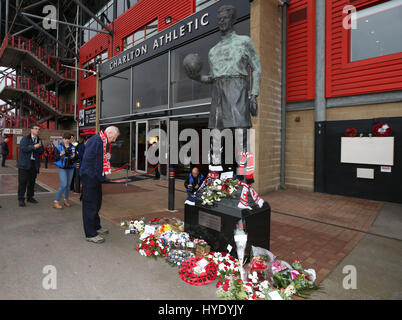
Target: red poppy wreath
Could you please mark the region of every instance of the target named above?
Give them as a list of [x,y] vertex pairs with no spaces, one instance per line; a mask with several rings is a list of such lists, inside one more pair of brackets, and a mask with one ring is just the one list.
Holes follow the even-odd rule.
[[205,272],[198,274],[192,270],[197,266],[197,262],[204,258],[202,257],[195,257],[187,260],[183,263],[179,273],[181,279],[189,284],[198,286],[208,284],[215,280],[217,276],[217,265],[212,262],[205,266]]
[[377,123],[379,124],[374,125],[372,130],[374,135],[378,137],[384,137],[391,136],[392,134],[392,127],[389,125],[385,123]]
[[357,134],[357,129],[355,128],[349,128],[345,130],[344,133],[346,137],[355,137]]

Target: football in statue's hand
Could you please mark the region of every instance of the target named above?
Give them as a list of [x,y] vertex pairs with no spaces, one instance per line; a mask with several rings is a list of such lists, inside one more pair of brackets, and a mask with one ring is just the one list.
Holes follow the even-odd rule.
[[200,73],[202,69],[203,65],[203,64],[199,55],[195,53],[191,53],[186,56],[183,61],[183,65],[186,73],[188,77],[192,79],[196,79],[200,78]]

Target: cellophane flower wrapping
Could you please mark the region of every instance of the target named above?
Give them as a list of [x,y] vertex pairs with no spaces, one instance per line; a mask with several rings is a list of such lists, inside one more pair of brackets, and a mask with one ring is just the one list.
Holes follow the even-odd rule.
[[256,272],[260,281],[268,280],[271,284],[273,280],[272,267],[272,263],[276,257],[270,251],[264,248],[256,247],[252,246],[252,259],[249,266],[249,272],[251,273]]
[[246,277],[245,272],[243,266],[244,262],[245,252],[247,241],[247,235],[245,231],[245,226],[242,220],[239,220],[239,221],[234,232],[234,239],[236,244],[236,248],[237,256],[239,261],[240,269],[240,276],[243,281],[244,281]]

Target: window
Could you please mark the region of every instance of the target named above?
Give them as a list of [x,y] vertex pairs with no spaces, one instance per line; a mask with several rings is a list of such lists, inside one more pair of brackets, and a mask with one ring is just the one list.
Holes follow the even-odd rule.
[[196,10],[197,12],[200,11],[213,4],[216,3],[217,0],[196,0]]
[[88,107],[93,105],[94,104],[93,101],[93,97],[91,97],[87,99],[87,105]]
[[[356,11],[356,24],[357,28],[350,30],[350,62],[366,59],[402,52],[402,0],[392,0],[367,8]],[[354,18],[352,14],[352,19]]]
[[86,71],[88,68],[88,63],[84,63],[82,66],[82,69],[84,69],[83,72],[83,79],[87,78],[88,76],[88,72]]
[[145,40],[145,29],[141,29],[137,31],[134,34],[134,45],[136,45],[144,40]]
[[101,54],[101,62],[103,63],[108,60],[108,52],[107,50],[102,53]]
[[87,100],[85,99],[83,99],[82,102],[82,108],[86,108],[87,104]]
[[146,26],[146,38],[148,38],[154,34],[156,34],[158,31],[158,20],[154,20]]
[[111,76],[101,81],[101,117],[104,118],[116,116],[130,114],[130,89],[131,69],[128,69],[114,76]]
[[168,54],[165,54],[134,67],[133,76],[133,96],[134,112],[140,112],[144,109],[161,109],[167,107],[168,103]]
[[133,45],[133,35],[129,35],[129,36],[123,39],[123,51],[132,47]]

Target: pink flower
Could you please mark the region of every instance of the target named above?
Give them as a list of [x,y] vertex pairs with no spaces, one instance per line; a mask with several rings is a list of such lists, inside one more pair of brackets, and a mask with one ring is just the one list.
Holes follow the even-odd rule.
[[298,275],[299,273],[297,271],[293,270],[290,272],[292,279],[292,280],[297,279],[299,279]]

